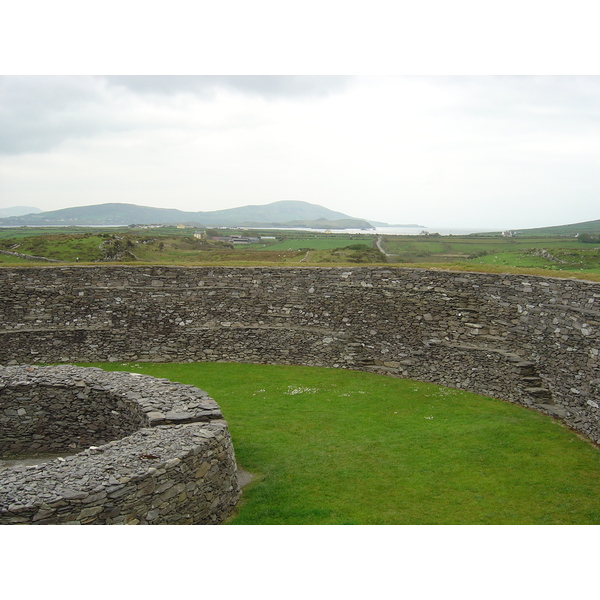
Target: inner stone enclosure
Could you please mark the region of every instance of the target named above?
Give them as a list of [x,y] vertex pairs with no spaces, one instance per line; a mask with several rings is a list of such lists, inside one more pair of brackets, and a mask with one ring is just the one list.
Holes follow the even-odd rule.
[[[77,452],[94,445],[98,446],[126,436],[148,425],[142,407],[125,396],[112,393],[96,384],[92,388],[81,378],[72,379],[65,372],[62,378],[58,377],[52,382],[47,376],[16,381],[14,386],[5,384],[0,390],[0,404],[3,413],[0,419],[0,457],[9,456]],[[38,373],[34,368],[24,374]]]
[[0,471],[0,523],[19,524],[39,523],[150,524],[210,524],[222,522],[231,512],[239,497],[234,453],[226,424],[216,403],[202,389],[130,373],[108,373],[101,370],[64,365],[56,367],[0,366],[0,458],[53,453],[71,453],[41,465],[16,467]]

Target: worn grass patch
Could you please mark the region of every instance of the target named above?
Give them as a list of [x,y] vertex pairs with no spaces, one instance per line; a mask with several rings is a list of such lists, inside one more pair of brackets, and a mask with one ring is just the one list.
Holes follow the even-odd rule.
[[246,490],[234,524],[595,524],[600,522],[600,451],[552,419],[509,403],[433,385],[352,371],[320,368],[220,363],[160,364],[104,364],[95,365],[110,370],[129,370],[194,385],[208,391],[219,403],[229,424],[239,465],[259,477]]

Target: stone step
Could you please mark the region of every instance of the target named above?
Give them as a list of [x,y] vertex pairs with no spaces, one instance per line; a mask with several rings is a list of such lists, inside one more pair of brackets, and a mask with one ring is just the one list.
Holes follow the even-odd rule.
[[522,378],[523,382],[529,384],[529,387],[543,387],[540,385],[533,385],[542,383],[542,378],[535,376],[527,376]]
[[521,375],[526,376],[536,376],[536,364],[532,362],[528,361],[522,361],[513,364],[513,370]]
[[359,358],[355,359],[355,364],[358,366],[371,366],[376,364],[375,359],[370,358],[358,359]]
[[508,354],[506,355],[507,361],[514,363],[522,362],[523,361],[522,357],[519,356],[515,354]]
[[550,390],[544,388],[538,387],[530,387],[523,389],[526,393],[534,398],[539,399],[543,399],[552,401],[552,395]]

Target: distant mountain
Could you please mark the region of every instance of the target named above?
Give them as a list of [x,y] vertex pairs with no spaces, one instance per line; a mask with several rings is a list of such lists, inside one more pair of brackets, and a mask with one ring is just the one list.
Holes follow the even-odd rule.
[[580,233],[585,233],[600,234],[600,220],[593,220],[595,221],[590,221],[566,225],[554,226],[541,228],[525,229],[516,230],[519,234],[526,235],[531,235],[535,236],[540,235],[570,235],[574,236]]
[[174,209],[158,209],[130,204],[108,203],[96,205],[76,207],[51,211],[30,215],[0,219],[0,224],[6,226],[67,226],[72,225],[95,226],[104,226],[127,225],[135,223],[144,224],[162,223],[167,224],[184,222],[191,220],[189,216],[197,213],[187,213]]
[[329,221],[343,219],[359,220],[365,222],[361,219],[356,219],[340,212],[333,211],[319,205],[296,201],[281,201],[263,205],[249,205],[237,208],[195,213],[202,222],[208,225],[232,225],[284,223],[298,221],[324,219]]
[[[71,225],[96,226],[108,226],[141,224],[190,224],[198,226],[216,227],[220,226],[285,227],[315,226],[327,228],[370,228],[371,224],[363,219],[357,219],[321,206],[299,201],[282,201],[264,205],[250,205],[237,208],[203,212],[190,212],[173,209],[154,208],[130,204],[114,203],[77,207],[20,216],[0,218],[0,226],[67,226]],[[320,225],[305,225],[318,221]]]
[[0,208],[0,218],[18,216],[27,215],[33,213],[38,213],[42,212],[41,209],[34,207],[18,206],[13,207],[5,208]]

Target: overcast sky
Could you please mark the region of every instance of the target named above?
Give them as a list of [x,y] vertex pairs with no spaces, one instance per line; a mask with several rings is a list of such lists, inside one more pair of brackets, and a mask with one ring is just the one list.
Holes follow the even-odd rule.
[[600,219],[600,77],[461,76],[451,77],[311,76],[2,76],[0,82],[0,207],[25,205],[47,210],[109,202],[120,202],[193,211],[205,211],[285,200],[307,201],[357,217],[394,223],[417,223],[429,227],[525,228]]

